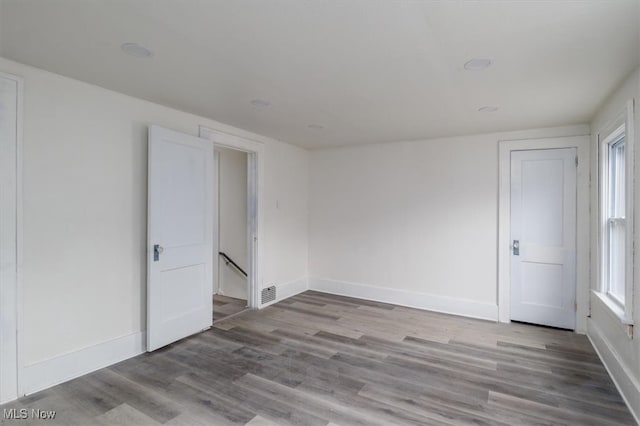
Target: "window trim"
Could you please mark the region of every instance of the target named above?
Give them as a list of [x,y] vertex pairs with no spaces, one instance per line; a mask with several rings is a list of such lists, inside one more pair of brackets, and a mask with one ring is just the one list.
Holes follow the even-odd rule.
[[[627,165],[628,155],[626,143],[626,123],[623,123],[614,130],[606,137],[601,146],[603,161],[603,169],[602,173],[603,187],[602,200],[603,236],[602,269],[603,275],[601,292],[623,311],[625,308],[625,302],[612,291],[613,284],[611,282],[613,274],[611,265],[612,237],[612,226],[622,224],[625,239],[624,260],[625,269],[624,274],[624,298],[626,302],[626,291],[627,286],[626,265],[628,255],[626,245],[626,240],[628,239],[626,221],[627,216],[626,201],[627,196],[626,189],[628,184],[626,171]],[[611,154],[614,146],[624,140],[625,145],[624,160],[624,183],[625,195],[624,193],[625,210],[622,215],[613,213],[612,210],[617,210],[612,192],[612,161]]]
[[[634,102],[630,100],[623,111],[613,120],[598,132],[599,176],[599,189],[598,193],[599,203],[599,257],[598,261],[599,275],[598,292],[601,300],[623,324],[633,325],[633,304],[634,212],[633,204],[634,148],[634,133],[633,124]],[[609,274],[607,257],[609,256],[608,234],[609,214],[609,172],[608,168],[609,146],[619,140],[623,133],[625,138],[625,272],[625,304],[621,303],[619,299],[609,293],[606,284],[608,280],[607,275]]]

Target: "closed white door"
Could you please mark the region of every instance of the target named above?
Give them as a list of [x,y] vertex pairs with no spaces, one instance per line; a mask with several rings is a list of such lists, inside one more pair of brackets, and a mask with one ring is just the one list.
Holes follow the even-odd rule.
[[569,329],[575,329],[576,257],[576,149],[567,149],[513,151],[511,155],[511,319],[514,320]]
[[151,351],[212,326],[213,240],[214,194],[213,189],[214,167],[212,142],[152,125],[149,131],[148,198],[148,275],[147,298],[147,350]]

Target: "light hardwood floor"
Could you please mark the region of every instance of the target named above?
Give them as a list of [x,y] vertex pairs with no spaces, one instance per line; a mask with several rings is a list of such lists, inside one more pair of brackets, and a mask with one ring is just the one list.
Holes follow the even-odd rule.
[[[30,408],[59,411],[55,420],[35,424],[210,425],[246,424],[253,425],[380,425],[403,424],[433,425],[468,424],[513,425],[606,425],[635,423],[586,337],[570,332],[519,324],[499,324],[308,291],[260,311],[249,311],[215,324],[214,328],[157,351],[137,357],[23,399],[2,408]],[[14,424],[27,425],[26,420]]]
[[229,316],[234,315],[247,309],[247,301],[242,299],[234,298],[217,294],[213,296],[213,321],[218,321],[223,319]]

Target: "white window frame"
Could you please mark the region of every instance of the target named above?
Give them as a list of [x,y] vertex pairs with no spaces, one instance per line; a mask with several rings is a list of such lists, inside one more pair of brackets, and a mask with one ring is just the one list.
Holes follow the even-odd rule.
[[[624,324],[633,325],[633,283],[634,245],[634,208],[633,204],[634,152],[633,105],[633,99],[627,103],[624,111],[598,133],[599,171],[599,263],[599,279],[598,292],[601,299],[605,304],[620,320]],[[624,134],[625,152],[625,217],[624,221],[625,231],[625,245],[624,256],[625,268],[624,272],[625,294],[624,304],[609,292],[608,286],[610,271],[608,258],[609,254],[608,229],[610,220],[608,211],[610,194],[609,177],[609,146],[619,140]]]
[[602,240],[603,244],[602,253],[602,273],[601,292],[620,308],[624,310],[625,302],[613,292],[614,283],[613,282],[614,268],[611,256],[613,227],[622,226],[625,240],[625,247],[622,254],[625,268],[622,274],[623,288],[624,298],[627,302],[627,288],[626,265],[628,255],[626,247],[627,233],[627,223],[628,213],[625,205],[624,211],[617,214],[612,214],[613,206],[619,202],[612,191],[612,174],[613,160],[611,156],[612,148],[620,142],[624,143],[624,188],[625,192],[622,196],[625,204],[627,200],[626,190],[627,186],[627,164],[628,156],[627,149],[626,125],[622,124],[606,137],[601,144],[601,155],[603,166],[602,174],[603,188],[601,195],[602,199]]

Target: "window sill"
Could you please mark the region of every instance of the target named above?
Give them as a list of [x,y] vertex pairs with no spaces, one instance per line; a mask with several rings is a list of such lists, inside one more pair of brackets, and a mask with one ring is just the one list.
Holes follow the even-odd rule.
[[608,309],[609,313],[617,319],[624,325],[634,325],[633,320],[628,320],[625,316],[625,312],[623,308],[604,293],[595,291],[591,291],[604,305]]

